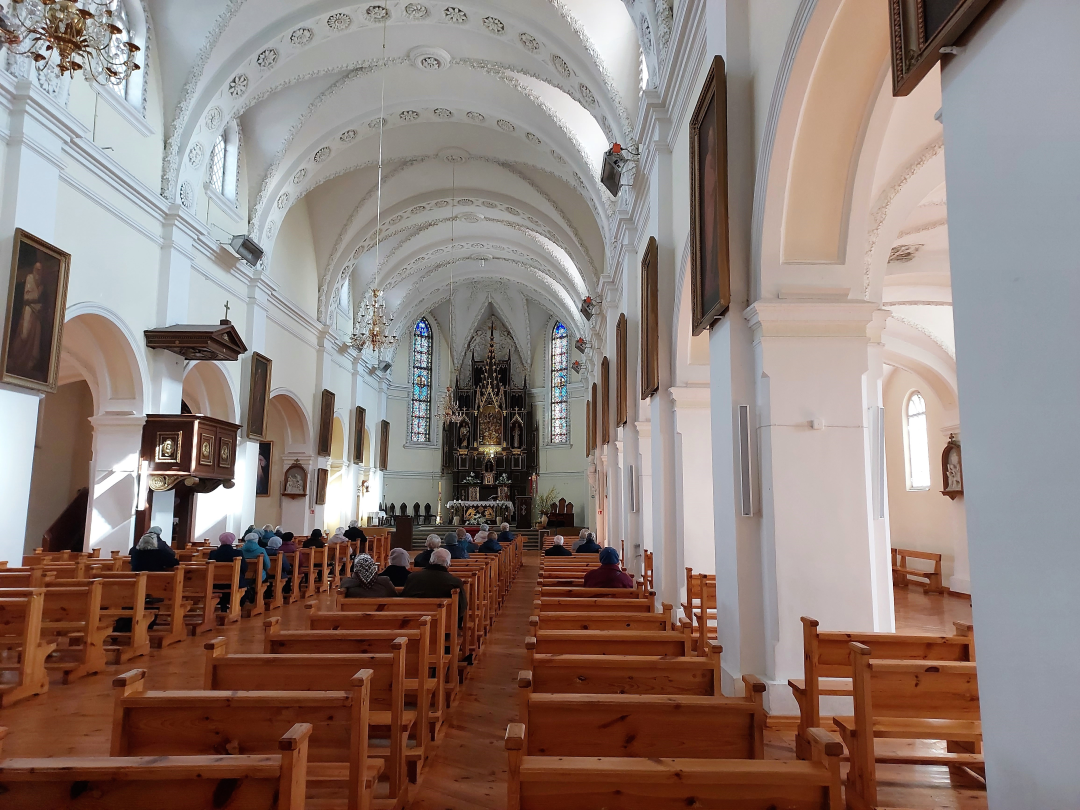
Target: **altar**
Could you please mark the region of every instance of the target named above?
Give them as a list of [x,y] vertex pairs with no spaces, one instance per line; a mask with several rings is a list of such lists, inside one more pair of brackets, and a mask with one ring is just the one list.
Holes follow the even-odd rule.
[[512,502],[504,500],[456,500],[448,502],[447,507],[450,512],[451,520],[454,525],[467,525],[477,526],[482,524],[495,525],[505,522],[510,522],[514,512],[514,506]]

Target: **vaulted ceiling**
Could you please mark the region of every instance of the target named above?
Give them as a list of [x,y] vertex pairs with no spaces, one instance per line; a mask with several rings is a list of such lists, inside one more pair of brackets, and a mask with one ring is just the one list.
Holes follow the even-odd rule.
[[299,199],[307,204],[319,270],[319,317],[328,319],[345,278],[357,298],[375,285],[383,290],[398,329],[447,302],[451,275],[471,314],[490,303],[526,350],[533,321],[549,314],[585,331],[578,309],[582,297],[595,291],[603,267],[613,200],[599,183],[600,158],[612,140],[631,145],[644,62],[654,57],[650,22],[664,1],[572,0],[506,0],[482,2],[390,0],[386,3],[345,4],[332,0],[196,0],[149,0],[169,122],[161,188],[169,199],[189,200],[202,185],[200,161],[229,120],[237,120],[242,131],[251,235],[272,255],[281,223]]

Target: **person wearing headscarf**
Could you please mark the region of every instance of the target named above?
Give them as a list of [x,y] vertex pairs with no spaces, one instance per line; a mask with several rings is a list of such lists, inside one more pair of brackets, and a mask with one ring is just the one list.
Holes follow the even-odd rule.
[[258,532],[251,532],[244,537],[244,542],[240,550],[242,555],[246,559],[261,559],[260,583],[265,580],[265,576],[270,570],[270,564],[269,557],[266,550],[260,544],[261,537]]
[[582,529],[579,533],[579,538],[572,543],[571,551],[575,552],[579,550],[580,546],[584,544],[589,533],[587,529]]
[[367,539],[365,534],[359,527],[357,520],[351,520],[348,527],[343,534],[348,540],[353,541],[360,540],[359,551],[365,551]]
[[463,544],[459,542],[459,538],[467,533],[460,526],[456,532],[448,532],[444,537],[442,543],[443,549],[449,552],[451,559],[469,559],[469,553],[467,549]]
[[[282,539],[276,535],[268,541],[266,552],[269,557],[274,557],[278,555],[283,544]],[[292,565],[288,558],[284,557],[282,561],[282,574],[289,575],[292,571]]]
[[336,528],[334,533],[330,537],[327,542],[328,545],[338,543],[342,543],[347,542],[347,539],[344,535],[345,528],[340,526]]
[[634,589],[634,581],[619,567],[619,554],[613,547],[606,547],[600,553],[599,559],[600,567],[592,570],[585,574],[583,583],[585,588],[597,588]]
[[[235,546],[236,538],[235,534],[231,532],[225,532],[219,535],[219,545],[210,552],[207,561],[231,564],[234,559],[243,557],[240,549]],[[218,607],[223,611],[227,611],[230,601],[229,584],[215,584],[212,588],[216,591],[222,592]],[[248,584],[244,575],[244,569],[242,565],[239,588],[246,588]]]
[[317,528],[312,530],[309,536],[303,543],[302,548],[321,548],[326,545],[324,540],[322,531]]
[[558,535],[553,538],[553,545],[544,551],[544,556],[572,556],[572,552],[564,546],[565,541],[562,535]]
[[[403,587],[410,574],[410,559],[408,551],[402,548],[395,548],[390,551],[389,560],[389,565],[380,573],[380,577],[386,577],[397,587]],[[430,535],[438,539],[437,535]],[[430,558],[430,551],[427,552]]]
[[291,554],[299,550],[294,541],[294,534],[291,532],[283,532],[281,539],[282,542],[278,552],[284,554]]
[[259,544],[262,548],[266,549],[270,538],[276,536],[275,534],[274,527],[270,524],[265,524],[259,532],[260,537]]
[[586,535],[585,542],[579,546],[576,550],[577,553],[600,553],[602,548],[596,541],[594,536],[591,532]]
[[503,522],[500,527],[500,533],[497,538],[498,542],[501,544],[505,544],[512,543],[515,537],[513,533],[510,529],[510,524]]
[[[436,534],[429,534],[426,539],[425,544],[425,550],[419,553],[413,562],[413,567],[420,569],[429,564],[433,551],[441,546],[443,542]],[[456,535],[449,533],[445,536],[448,538],[452,536],[456,539]]]
[[468,604],[463,581],[449,573],[451,558],[447,548],[439,548],[432,553],[430,563],[422,570],[411,573],[402,591],[402,597],[421,598],[448,598],[454,589],[459,590],[459,626],[463,621]]
[[282,530],[281,526],[276,526],[274,530],[274,534],[279,538],[282,538],[283,534],[283,530]]
[[478,551],[481,544],[487,540],[488,532],[480,530],[470,537],[468,533],[464,539],[464,547],[470,554]]
[[136,572],[165,572],[173,570],[178,563],[177,558],[167,546],[164,550],[159,547],[160,537],[148,531],[140,539],[131,553],[131,571]]
[[[153,535],[155,539],[156,547],[164,553],[170,556],[178,563],[175,552],[169,544],[162,539],[162,529],[157,526],[151,526],[148,530],[146,534]],[[135,551],[137,544],[129,550],[129,556]]]
[[503,548],[497,539],[494,532],[489,531],[484,541],[477,548],[478,553],[488,554],[501,552]]
[[387,577],[379,574],[378,565],[368,554],[364,553],[357,555],[353,563],[351,576],[342,579],[340,586],[345,598],[375,598],[379,599],[397,597],[397,592],[393,582]]

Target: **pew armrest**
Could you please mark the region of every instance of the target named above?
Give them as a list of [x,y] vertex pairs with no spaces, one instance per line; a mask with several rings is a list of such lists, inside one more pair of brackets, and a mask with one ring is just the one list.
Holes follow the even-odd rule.
[[839,757],[843,755],[844,751],[843,745],[835,735],[819,727],[808,729],[808,736],[816,758],[824,758]]
[[112,683],[113,687],[122,687],[127,688],[145,679],[148,670],[142,669],[135,669],[114,677]]
[[523,670],[518,672],[518,684],[519,688],[532,688],[533,673],[529,670]]
[[767,686],[761,679],[754,675],[750,674],[743,674],[742,679],[744,686],[745,692],[748,697],[752,694],[762,694],[766,692]]
[[536,646],[536,638],[533,636],[528,636],[525,640],[525,650],[535,650]]
[[313,727],[310,723],[297,723],[290,728],[280,739],[278,745],[280,750],[287,751],[293,751],[297,750],[305,743],[312,733]]
[[511,751],[518,751],[522,750],[524,746],[525,726],[523,723],[510,723],[507,727],[504,740],[506,750]]

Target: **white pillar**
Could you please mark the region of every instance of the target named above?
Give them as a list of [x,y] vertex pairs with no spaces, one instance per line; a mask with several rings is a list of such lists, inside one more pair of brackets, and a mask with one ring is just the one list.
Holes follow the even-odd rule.
[[891,549],[887,478],[884,450],[884,428],[878,421],[883,419],[884,400],[882,390],[884,371],[884,347],[882,336],[889,313],[879,309],[873,315],[869,326],[868,369],[864,381],[864,409],[867,425],[865,455],[871,467],[867,480],[867,494],[872,578],[871,583],[875,628],[883,632],[895,632],[895,620],[891,566]]
[[770,684],[771,712],[793,713],[796,707],[785,682],[803,673],[802,615],[818,618],[823,629],[873,631],[877,628],[871,584],[873,575],[869,515],[863,385],[868,366],[867,328],[876,306],[869,303],[794,303],[759,300],[748,311],[759,371],[758,410],[760,444],[765,596],[766,658],[765,675]]
[[[89,518],[87,522],[85,550],[100,548],[102,557],[107,558],[112,550],[116,550],[126,554],[132,543],[139,473],[138,469],[143,425],[146,421],[144,415],[123,415],[101,414],[90,419],[93,429],[93,475]],[[160,524],[167,535],[171,536],[171,498],[168,525]],[[159,499],[168,493],[156,493]]]
[[712,444],[710,417],[710,390],[703,386],[683,386],[670,388],[675,404],[674,417],[678,440],[680,485],[678,489],[679,543],[681,550],[681,568],[690,567],[697,573],[715,574],[716,570],[713,517]]
[[1080,712],[1074,686],[1080,678],[1080,546],[1077,541],[1076,501],[1080,486],[1080,426],[1073,411],[1080,398],[1080,278],[1075,235],[1080,217],[1080,165],[1074,133],[1080,130],[1080,47],[1080,4],[1066,0],[1012,0],[999,6],[962,53],[943,68],[942,79],[950,249],[974,619],[979,645],[979,685],[990,809],[1080,807],[1080,782],[1074,761],[1080,748]]

